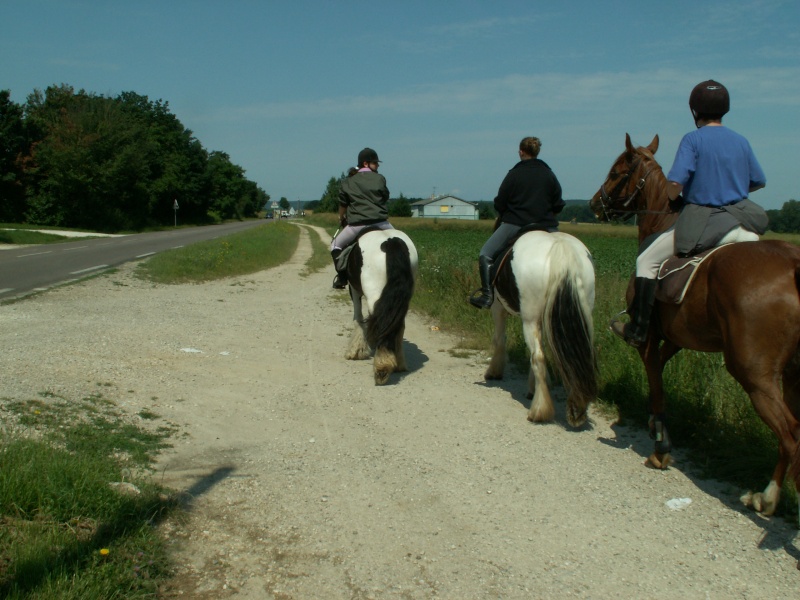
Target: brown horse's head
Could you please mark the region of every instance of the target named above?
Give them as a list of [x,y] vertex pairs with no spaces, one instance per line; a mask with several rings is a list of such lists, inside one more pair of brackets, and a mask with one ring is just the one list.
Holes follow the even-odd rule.
[[640,238],[671,225],[675,216],[669,208],[666,192],[666,180],[654,156],[659,146],[659,138],[656,134],[648,147],[634,147],[628,134],[626,133],[625,150],[614,162],[604,182],[590,201],[590,207],[600,221],[626,220],[637,215],[643,215],[647,217],[638,221],[640,228]]

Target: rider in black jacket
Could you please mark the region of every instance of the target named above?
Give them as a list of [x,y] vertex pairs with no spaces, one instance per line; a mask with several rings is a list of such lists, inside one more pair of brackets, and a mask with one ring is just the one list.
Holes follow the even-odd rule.
[[537,157],[541,146],[540,139],[533,137],[526,137],[519,143],[519,154],[520,160],[508,173],[502,182],[494,202],[495,209],[498,214],[498,225],[494,232],[481,249],[479,257],[479,269],[481,280],[481,289],[470,297],[470,304],[479,308],[490,308],[494,301],[491,282],[491,269],[497,255],[507,244],[510,239],[523,227],[534,223],[548,231],[557,231],[558,221],[555,215],[565,207],[560,183],[548,165]]

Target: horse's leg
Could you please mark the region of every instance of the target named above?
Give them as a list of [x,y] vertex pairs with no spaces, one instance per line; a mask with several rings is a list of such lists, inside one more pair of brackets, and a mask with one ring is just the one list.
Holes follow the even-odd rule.
[[665,341],[661,345],[661,340],[653,334],[651,329],[651,334],[644,346],[639,349],[642,360],[644,364],[648,382],[650,406],[650,413],[649,426],[651,438],[655,440],[654,451],[645,463],[657,469],[666,469],[672,461],[671,456],[671,444],[666,421],[666,404],[663,389],[663,369],[666,364],[681,348],[669,341]]
[[396,360],[396,356],[393,350],[384,345],[377,347],[373,361],[375,385],[383,385],[387,383],[391,374],[396,370],[397,365]]
[[528,420],[534,422],[544,422],[551,421],[554,417],[555,412],[547,380],[547,370],[545,357],[541,342],[541,327],[539,321],[523,322],[523,330],[525,339],[530,351],[529,396],[532,400],[531,407],[528,414]]
[[344,356],[348,360],[363,360],[369,358],[370,354],[370,349],[366,339],[366,324],[362,312],[362,296],[351,287],[350,293],[354,309],[354,317],[353,328],[347,351]]
[[[797,363],[793,360],[780,371],[778,366],[782,361],[780,356],[776,356],[774,348],[749,348],[750,352],[758,353],[748,355],[749,361],[743,363],[737,347],[725,351],[726,366],[731,374],[742,386],[748,394],[757,413],[776,435],[779,443],[779,458],[768,485],[763,492],[744,495],[741,499],[748,506],[767,517],[774,514],[778,504],[784,479],[793,456],[797,451],[800,438],[800,423],[795,415],[798,405],[798,386],[800,382],[800,370]],[[779,382],[781,374],[783,379],[783,394]]]
[[406,372],[408,370],[404,354],[403,343],[405,325],[399,328],[395,341],[394,351],[396,359],[396,372]]
[[506,359],[506,325],[507,313],[500,302],[496,301],[492,306],[491,310],[494,323],[494,331],[492,339],[492,345],[493,353],[488,367],[484,375],[484,380],[499,380],[503,378]]

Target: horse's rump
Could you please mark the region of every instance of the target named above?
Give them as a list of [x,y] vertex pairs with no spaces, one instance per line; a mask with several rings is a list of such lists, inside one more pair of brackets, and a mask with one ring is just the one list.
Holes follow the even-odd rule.
[[[596,362],[593,341],[594,268],[588,249],[576,238],[565,233],[534,231],[521,236],[515,244],[507,261],[500,269],[495,282],[495,290],[500,302],[506,311],[520,316],[531,355],[532,372],[536,372],[537,386],[545,387],[541,365],[544,357],[542,347],[549,348],[550,361],[568,391],[568,420],[572,426],[579,426],[586,419],[586,407],[596,396]],[[531,411],[535,413],[537,402],[535,396]],[[540,420],[534,413],[532,420]]]
[[390,237],[381,243],[380,250],[386,254],[386,283],[367,320],[367,339],[370,346],[377,347],[386,344],[388,339],[392,337],[403,324],[414,292],[414,271],[412,267],[409,249],[404,240],[398,237]]

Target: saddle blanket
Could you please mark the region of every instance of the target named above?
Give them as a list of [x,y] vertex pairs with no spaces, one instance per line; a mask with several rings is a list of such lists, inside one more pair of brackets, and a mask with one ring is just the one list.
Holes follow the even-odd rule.
[[656,292],[656,299],[661,302],[676,304],[681,303],[692,281],[698,265],[723,246],[718,246],[691,257],[671,257],[662,263],[657,274],[658,284]]

